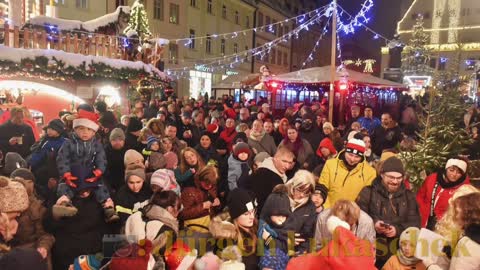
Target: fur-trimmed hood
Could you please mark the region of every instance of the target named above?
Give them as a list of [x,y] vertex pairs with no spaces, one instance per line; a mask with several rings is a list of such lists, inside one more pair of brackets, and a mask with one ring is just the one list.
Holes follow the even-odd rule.
[[237,239],[237,231],[234,224],[233,224],[230,216],[228,212],[224,212],[212,218],[209,226],[209,230],[213,237],[217,239],[223,238],[224,239]]

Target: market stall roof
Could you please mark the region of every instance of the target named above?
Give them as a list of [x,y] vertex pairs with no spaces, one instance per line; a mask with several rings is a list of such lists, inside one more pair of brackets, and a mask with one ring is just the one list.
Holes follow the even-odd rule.
[[[316,83],[330,83],[330,66],[324,66],[322,67],[315,67],[307,69],[292,72],[275,76],[269,80],[274,81],[303,84]],[[338,81],[344,78],[351,82],[363,85],[379,88],[408,88],[405,85],[394,82],[376,77],[369,74],[359,72],[347,69],[346,70],[347,75],[344,77],[345,72],[336,70],[335,81]]]
[[260,75],[256,73],[250,74],[243,73],[239,73],[239,74],[229,76],[223,80],[217,83],[212,86],[212,89],[236,89],[245,88],[246,86],[250,86],[252,87],[258,84]]

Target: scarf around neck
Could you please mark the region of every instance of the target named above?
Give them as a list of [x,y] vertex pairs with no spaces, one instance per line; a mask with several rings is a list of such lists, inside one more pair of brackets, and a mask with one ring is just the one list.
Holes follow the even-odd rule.
[[396,254],[401,264],[405,266],[413,266],[417,264],[417,263],[421,261],[421,260],[413,256],[411,257],[406,257],[403,253],[403,252],[400,247],[397,251],[397,254]]
[[259,133],[255,131],[252,129],[250,133],[250,138],[256,141],[261,141],[265,135],[266,134],[265,131],[263,131]]

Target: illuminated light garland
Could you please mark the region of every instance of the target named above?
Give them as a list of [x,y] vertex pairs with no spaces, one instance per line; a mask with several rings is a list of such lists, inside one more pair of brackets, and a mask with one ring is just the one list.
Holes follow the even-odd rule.
[[[318,22],[322,17],[327,16],[331,16],[332,10],[328,10],[328,11],[310,18],[307,22],[299,26],[293,30],[274,40],[264,44],[258,47],[254,48],[231,55],[207,59],[203,59],[203,61],[210,61],[210,63],[202,64],[206,66],[212,65],[216,65],[213,70],[219,69],[223,69],[225,67],[221,64],[224,62],[236,58],[234,57],[242,56],[242,60],[238,62],[234,63],[230,63],[229,66],[243,62],[243,57],[250,55],[253,56],[259,56],[264,57],[273,47],[283,42],[285,38],[289,39],[296,34],[297,34],[304,30],[308,27]],[[184,67],[180,68],[173,68],[166,71],[168,76],[173,76],[178,75],[173,71],[181,71],[179,76],[183,76],[188,71],[188,67]]]
[[[480,29],[480,25],[472,25],[470,26],[464,26],[454,27],[440,28],[436,28],[424,29],[425,32],[440,32],[444,31],[461,30],[465,30]],[[412,33],[413,33],[413,30],[402,30],[398,31],[399,34]]]
[[[355,28],[362,25],[367,24],[371,20],[367,16],[368,11],[374,6],[374,4],[373,0],[366,0],[362,5],[362,6],[359,12],[354,16],[352,18],[349,23],[345,24],[341,21],[341,17],[342,13],[340,13],[338,24],[339,30],[344,32],[346,34],[350,34],[355,33]],[[345,12],[346,11],[342,8],[341,7],[341,11]]]
[[318,47],[320,44],[320,42],[323,38],[327,31],[327,29],[330,24],[331,15],[333,15],[333,5],[332,5],[328,8],[332,10],[327,10],[327,13],[330,12],[330,16],[328,17],[327,22],[325,25],[319,38],[316,42],[315,45],[309,55],[306,59],[302,64],[302,66],[300,70],[303,70],[307,63],[311,61],[313,61],[313,55],[316,51]]

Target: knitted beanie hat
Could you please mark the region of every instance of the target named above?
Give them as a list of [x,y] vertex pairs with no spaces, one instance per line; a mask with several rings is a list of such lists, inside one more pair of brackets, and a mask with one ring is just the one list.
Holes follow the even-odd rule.
[[132,149],[128,149],[130,150],[127,150],[124,156],[124,164],[126,169],[141,168],[145,168],[143,155],[136,151]]
[[162,154],[158,152],[154,152],[150,155],[148,165],[149,169],[154,170],[162,169],[166,167],[166,160],[163,154]]
[[132,176],[137,176],[144,180],[146,179],[146,177],[145,170],[140,168],[137,169],[130,170],[126,170],[125,173],[125,181],[129,181],[127,180]]
[[169,190],[173,191],[177,193],[177,195],[180,195],[180,188],[177,182],[173,171],[172,170],[164,169],[159,169],[153,173],[150,180],[150,184],[152,185],[156,185],[160,187],[162,191],[169,191]]
[[229,196],[227,201],[228,211],[232,219],[235,219],[246,212],[253,210],[257,206],[251,195],[245,189],[236,188],[230,192]]
[[120,128],[116,128],[112,130],[109,137],[109,141],[120,140],[125,140],[125,135],[124,131]]
[[366,150],[366,146],[363,140],[361,140],[353,138],[348,141],[345,147],[345,151],[348,153],[350,153],[363,157],[365,150]]
[[15,212],[22,212],[26,210],[29,205],[29,201],[27,192],[24,186],[20,183],[15,181],[11,181],[8,177],[0,176],[0,212],[4,213]]
[[65,131],[65,126],[63,122],[59,119],[53,119],[48,123],[47,128],[54,130],[60,134],[63,134]]
[[155,136],[149,136],[147,139],[147,150],[151,150],[151,148],[152,144],[156,142],[157,143],[160,145],[160,140]]
[[82,110],[79,110],[77,118],[73,120],[73,128],[75,129],[76,127],[83,126],[93,130],[96,132],[98,130],[99,126],[98,121],[99,117],[98,114],[84,110],[80,109]]
[[23,159],[21,155],[15,152],[8,152],[5,157],[5,162],[3,170],[3,174],[7,176],[8,176],[15,170],[19,168],[26,168],[28,167],[27,162]]
[[248,154],[249,158],[251,156],[251,152],[250,148],[248,144],[243,142],[238,142],[240,143],[235,144],[233,148],[233,153],[235,157],[238,157],[239,154],[244,153]]
[[381,171],[382,173],[389,172],[396,172],[401,174],[404,175],[405,173],[404,167],[402,162],[399,158],[395,157],[390,157],[384,161],[381,167]]
[[35,182],[35,177],[33,173],[29,170],[25,168],[19,168],[15,170],[10,174],[10,178],[13,178],[18,177],[22,178],[26,180],[31,180]]
[[170,151],[166,153],[165,152],[164,156],[166,163],[166,164],[165,168],[168,169],[172,170],[177,168],[178,164],[178,158],[177,154],[171,151]]

